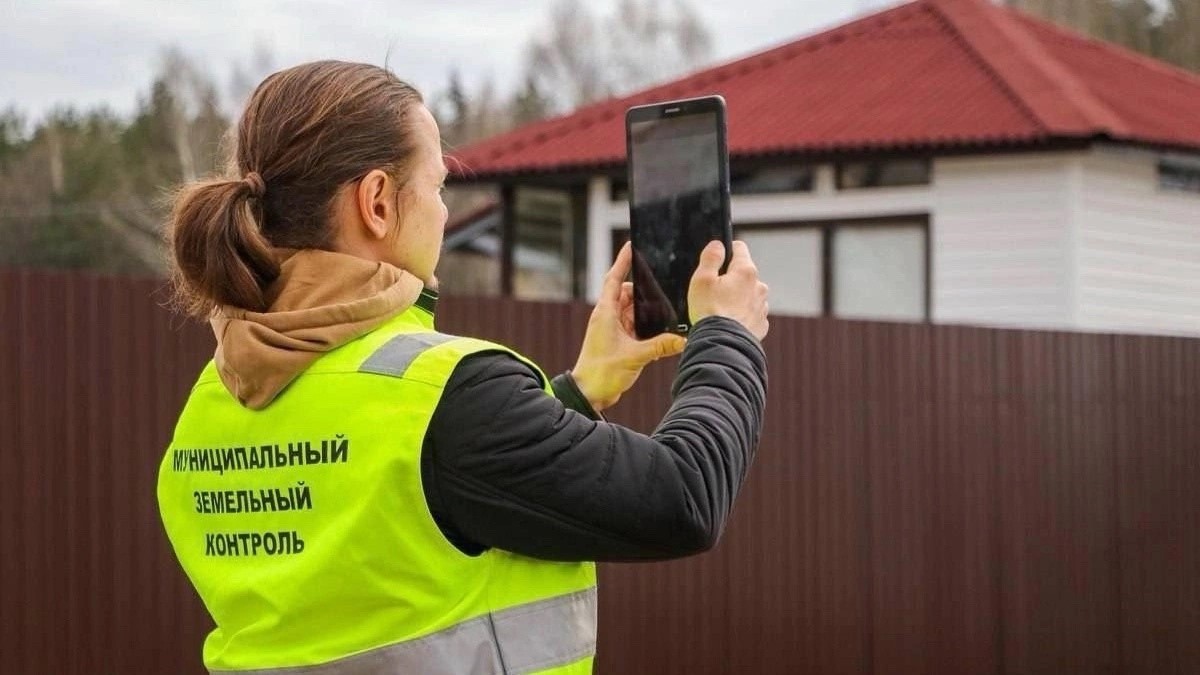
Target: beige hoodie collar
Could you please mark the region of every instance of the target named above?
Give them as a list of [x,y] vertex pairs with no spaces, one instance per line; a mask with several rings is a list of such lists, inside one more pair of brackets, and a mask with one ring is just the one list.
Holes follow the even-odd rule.
[[332,252],[307,249],[303,250],[280,250],[281,274],[267,290],[268,311],[260,313],[228,306],[221,307],[211,323],[218,342],[214,360],[224,386],[247,408],[263,409],[319,356],[365,334],[413,305],[424,287],[417,277],[392,265]]

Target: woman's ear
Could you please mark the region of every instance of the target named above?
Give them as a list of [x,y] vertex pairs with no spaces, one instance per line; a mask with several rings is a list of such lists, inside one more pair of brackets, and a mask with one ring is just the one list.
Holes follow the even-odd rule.
[[395,187],[392,178],[384,171],[376,169],[369,172],[359,181],[356,192],[356,203],[361,221],[365,230],[364,234],[373,239],[385,239],[391,228],[398,222],[397,203],[393,195]]

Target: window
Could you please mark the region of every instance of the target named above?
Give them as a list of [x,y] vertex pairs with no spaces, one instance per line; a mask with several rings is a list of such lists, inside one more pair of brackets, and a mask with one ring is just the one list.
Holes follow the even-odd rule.
[[738,226],[735,236],[747,242],[761,277],[771,288],[771,313],[786,315],[824,315],[846,318],[903,321],[923,321],[928,319],[929,263],[927,259],[928,217],[924,215],[837,221]]
[[[823,235],[820,227],[773,227],[736,228],[735,238],[745,241],[750,248],[762,281],[768,284],[771,290],[770,308],[773,314],[804,316],[818,316],[823,313],[822,280]],[[629,239],[629,229],[613,229],[613,257]]]
[[[811,192],[814,186],[816,170],[814,166],[802,165],[803,166],[772,167],[749,171],[733,172],[730,177],[731,193],[735,195],[746,194],[767,194],[797,192]],[[624,176],[610,180],[610,199],[615,202],[627,200],[629,193],[628,184]]]
[[922,225],[861,225],[845,224],[833,228],[830,260],[832,276],[832,313],[838,317],[918,321],[926,318],[926,228]]
[[467,214],[465,218],[460,218],[452,229],[448,222],[443,244],[443,252],[438,264],[437,275],[441,292],[449,294],[494,295],[500,292],[499,280],[501,275],[502,236],[501,229],[502,211],[498,203]]
[[520,188],[515,191],[515,243],[513,253],[513,293],[518,298],[541,300],[563,300],[572,298],[574,248],[572,212],[570,194],[564,191],[524,188]]
[[1187,192],[1200,194],[1200,158],[1183,158],[1165,157],[1158,163],[1158,180],[1160,188],[1164,190]]
[[839,190],[870,188],[927,185],[931,182],[931,161],[926,158],[910,159],[878,160],[852,162],[844,162],[837,164],[837,186]]
[[813,188],[815,172],[812,166],[801,166],[797,167],[778,167],[761,169],[756,171],[733,173],[731,177],[731,193],[736,194],[762,194],[796,192],[811,192]]
[[778,228],[748,229],[739,228],[736,236],[748,245],[762,280],[770,286],[770,306],[772,313],[815,316],[823,314],[822,229],[815,227],[782,227]]
[[610,182],[610,200],[614,202],[627,201],[629,197],[628,180],[623,176],[618,178],[613,178]]

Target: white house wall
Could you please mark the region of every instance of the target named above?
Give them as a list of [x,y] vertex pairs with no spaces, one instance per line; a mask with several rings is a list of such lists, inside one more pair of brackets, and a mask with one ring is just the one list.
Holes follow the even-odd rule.
[[1100,147],[1081,160],[1082,190],[1077,233],[1078,321],[1081,328],[1139,332],[1200,333],[1200,194],[1165,191],[1158,187],[1156,154],[1144,151]]
[[1080,160],[1077,153],[1053,153],[939,158],[934,163],[934,202],[931,214],[932,248],[932,319],[936,322],[1051,328],[1063,328],[1073,325],[1071,232],[1078,181],[1070,166]]
[[[760,223],[926,214],[931,216],[932,317],[935,321],[1063,328],[1071,323],[1069,238],[1074,184],[1068,167],[1079,155],[1056,153],[936,159],[931,186],[835,191],[832,165],[819,166],[813,192],[796,194],[736,196],[731,201],[734,223]],[[608,179],[592,179],[589,204],[589,297],[594,300],[611,255],[611,229],[628,227],[628,203],[608,201]]]
[[[832,165],[820,166],[812,193],[733,197],[734,223],[769,223],[923,214],[930,214],[931,285],[932,319],[937,322],[1025,327],[1200,334],[1200,195],[1163,191],[1157,186],[1157,156],[1151,152],[1101,146],[1090,151],[937,158],[930,187],[869,189],[839,192],[834,189]],[[589,297],[594,299],[611,258],[612,229],[628,227],[628,205],[610,200],[608,179],[594,178],[589,188]]]

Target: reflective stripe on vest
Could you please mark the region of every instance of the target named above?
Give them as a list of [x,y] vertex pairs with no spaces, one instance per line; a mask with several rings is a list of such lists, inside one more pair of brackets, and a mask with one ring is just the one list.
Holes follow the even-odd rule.
[[412,363],[425,351],[430,348],[454,340],[454,336],[434,332],[399,335],[388,342],[365,361],[359,369],[362,372],[401,377]]
[[212,675],[393,675],[397,673],[420,673],[424,675],[460,675],[466,673],[485,675],[528,673],[569,664],[595,653],[597,591],[594,587],[587,590],[511,608],[458,624],[424,637],[382,647],[324,664],[312,666],[233,671],[211,670]]

